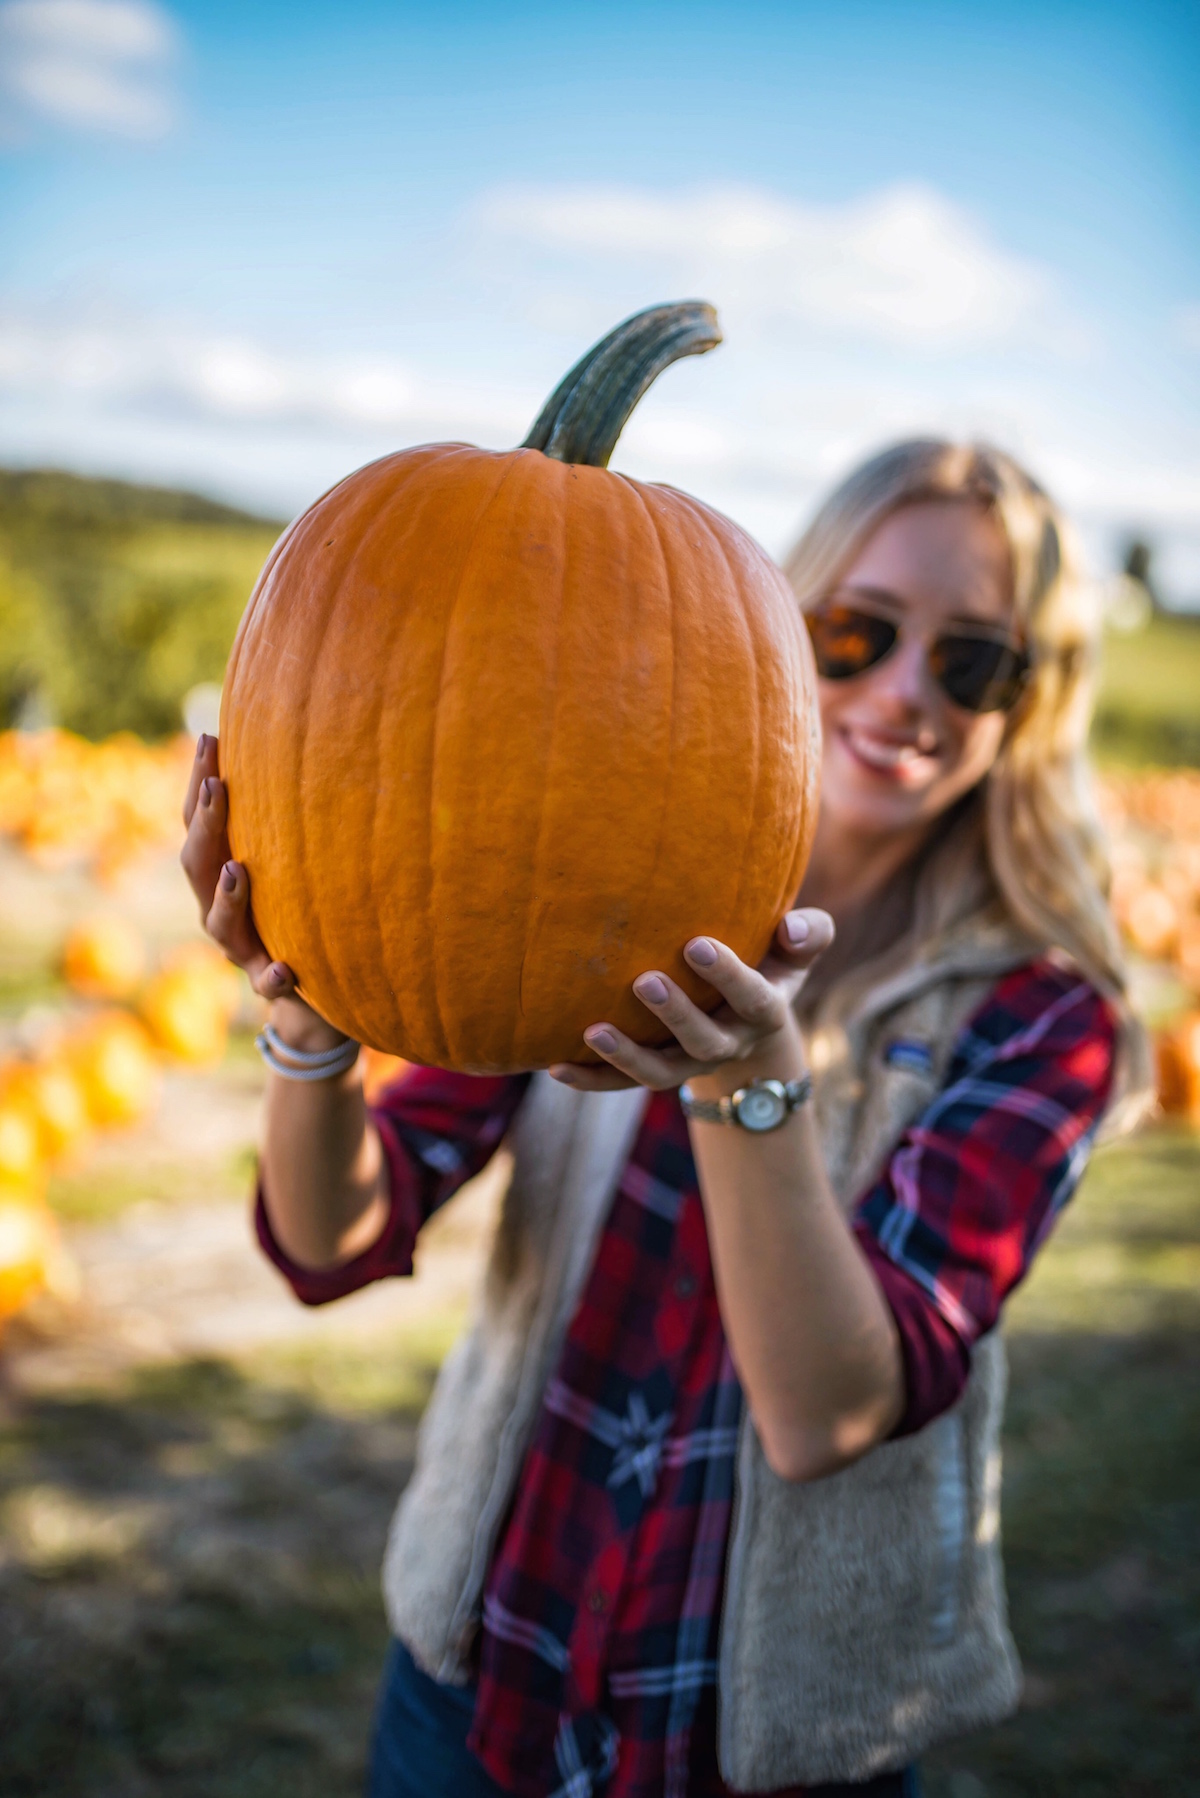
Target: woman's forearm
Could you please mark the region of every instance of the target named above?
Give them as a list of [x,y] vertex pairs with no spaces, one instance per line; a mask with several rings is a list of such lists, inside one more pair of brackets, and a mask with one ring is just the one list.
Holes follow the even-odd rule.
[[[886,1437],[903,1412],[903,1372],[898,1333],[889,1307],[833,1196],[809,1108],[803,1107],[778,1129],[758,1136],[727,1125],[692,1122],[691,1137],[706,1214],[722,1313],[734,1358],[768,1461],[781,1478],[804,1481],[834,1472]],[[788,1029],[757,1058],[692,1083],[698,1097],[719,1097],[759,1076],[791,1081],[804,1071],[799,1029]]]
[[[271,1073],[268,1077],[262,1168],[264,1199],[274,1236],[288,1258],[309,1269],[330,1267],[361,1253],[380,1235],[387,1218],[386,1172],[379,1136],[369,1122],[360,1074],[353,1068],[337,1078],[310,1082],[295,1082]],[[283,1040],[296,1049],[324,1049],[343,1039],[297,1001],[279,1001],[273,1020]]]

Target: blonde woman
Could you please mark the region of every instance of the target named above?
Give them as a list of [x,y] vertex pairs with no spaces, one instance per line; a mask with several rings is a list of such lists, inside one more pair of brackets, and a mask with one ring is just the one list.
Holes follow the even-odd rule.
[[383,1584],[394,1641],[379,1706],[370,1789],[374,1798],[492,1795],[711,1798],[728,1792],[909,1794],[923,1749],[1010,1713],[1020,1690],[997,1549],[998,1442],[1004,1383],[999,1312],[1076,1185],[1102,1114],[1141,1069],[1086,796],[1088,629],[1055,508],[1015,462],[989,449],[916,441],[886,451],[853,474],[824,505],[786,564],[815,645],[825,742],[821,819],[809,875],[758,969],[704,936],[684,949],[723,1002],[706,1016],[660,970],[646,969],[633,989],[675,1038],[666,1051],[640,1049],[602,1019],[585,1036],[605,1064],[488,1080],[413,1069],[369,1112],[339,1036],[307,1007],[253,932],[246,871],[229,860],[214,744],[202,740],[188,804],[187,864],[211,933],[271,1001],[283,1067],[271,1077],[258,1220],[262,1245],[310,1304],[409,1269],[422,1221],[508,1139],[515,1165],[475,1325],[448,1360],[426,1417],[417,1467],[393,1524]]

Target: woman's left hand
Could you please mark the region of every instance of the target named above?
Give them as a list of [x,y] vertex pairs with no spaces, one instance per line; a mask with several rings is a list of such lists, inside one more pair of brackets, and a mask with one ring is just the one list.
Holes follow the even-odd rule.
[[789,912],[778,926],[772,946],[756,970],[744,964],[731,949],[709,937],[692,938],[683,951],[688,964],[718,992],[724,1002],[711,1014],[701,1010],[667,975],[651,969],[633,981],[634,995],[672,1032],[675,1042],[661,1049],[642,1047],[609,1023],[597,1023],[584,1031],[584,1041],[607,1065],[557,1064],[549,1070],[553,1077],[579,1090],[600,1091],[640,1086],[663,1092],[708,1075],[726,1064],[769,1056],[773,1041],[789,1029],[792,1004],[815,960],[832,944],[833,921],[823,910],[805,909]]

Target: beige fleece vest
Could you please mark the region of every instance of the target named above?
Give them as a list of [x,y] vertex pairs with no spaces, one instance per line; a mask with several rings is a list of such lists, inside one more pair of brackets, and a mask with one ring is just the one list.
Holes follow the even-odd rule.
[[[998,1527],[999,1433],[1005,1378],[1003,1348],[995,1335],[977,1344],[966,1390],[954,1408],[914,1436],[882,1445],[842,1472],[820,1482],[789,1485],[769,1470],[748,1413],[743,1423],[721,1633],[719,1753],[723,1777],[736,1791],[769,1792],[795,1784],[861,1780],[905,1764],[931,1744],[1008,1715],[1019,1697],[1019,1669],[1006,1622]],[[461,1683],[488,1566],[550,1375],[584,1286],[597,1240],[645,1108],[643,1092],[581,1096],[541,1075],[533,1080],[509,1138],[515,1165],[474,1323],[447,1359],[423,1421],[416,1469],[392,1522],[383,1587],[392,1628],[430,1675]],[[833,1185],[848,1209],[940,1086],[956,1034],[999,974],[1028,958],[1030,947],[993,913],[970,919],[929,958],[872,991],[843,1027],[816,1030],[810,1040],[819,1127]],[[888,1046],[901,1039],[928,1049],[928,1067],[914,1054],[889,1059]]]

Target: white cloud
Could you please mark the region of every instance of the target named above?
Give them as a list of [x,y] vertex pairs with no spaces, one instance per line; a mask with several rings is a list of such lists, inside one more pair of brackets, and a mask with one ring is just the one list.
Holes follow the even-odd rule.
[[1068,450],[1048,449],[1043,458],[1047,478],[1057,496],[1071,509],[1150,527],[1200,528],[1200,461],[1164,461],[1128,462],[1118,456],[1097,455],[1093,449],[1077,444]]
[[48,321],[14,313],[0,317],[0,395],[87,404],[90,408],[182,420],[218,420],[274,426],[286,424],[346,432],[389,430],[400,440],[455,431],[517,442],[538,408],[533,394],[417,379],[405,363],[384,355],[353,359],[283,354],[245,337],[218,336],[143,320]]
[[702,292],[743,325],[779,320],[910,348],[975,348],[1048,327],[1053,285],[1046,270],[996,244],[977,220],[930,187],[913,183],[892,186],[844,204],[801,203],[760,188],[724,186],[674,192],[603,186],[505,188],[484,198],[479,219],[492,238],[590,264],[637,263],[660,283],[668,273],[676,289]]
[[178,32],[171,18],[151,0],[7,0],[0,8],[0,82],[8,99],[25,115],[81,130],[148,140],[162,136],[172,125],[175,110],[168,77],[179,48]]
[[[111,310],[21,307],[11,301],[0,322],[0,458],[61,463],[238,495],[276,511],[292,511],[360,463],[412,443],[458,439],[503,449],[520,441],[561,369],[588,341],[579,325],[553,352],[534,334],[507,364],[516,375],[490,385],[471,372],[425,366],[405,353],[326,354],[256,334],[220,332],[166,318]],[[1197,597],[1170,558],[1200,540],[1200,439],[1190,430],[1166,434],[1078,400],[1079,370],[1059,364],[1051,380],[1005,353],[940,361],[853,341],[812,346],[798,330],[767,340],[727,319],[727,346],[700,367],[681,369],[645,397],[620,440],[613,467],[637,478],[678,484],[739,520],[775,553],[787,546],[816,495],[882,442],[925,432],[991,437],[1025,459],[1089,530],[1098,568],[1106,567],[1116,537],[1132,528],[1153,532],[1167,590],[1185,600]],[[601,295],[601,330],[621,314]]]

